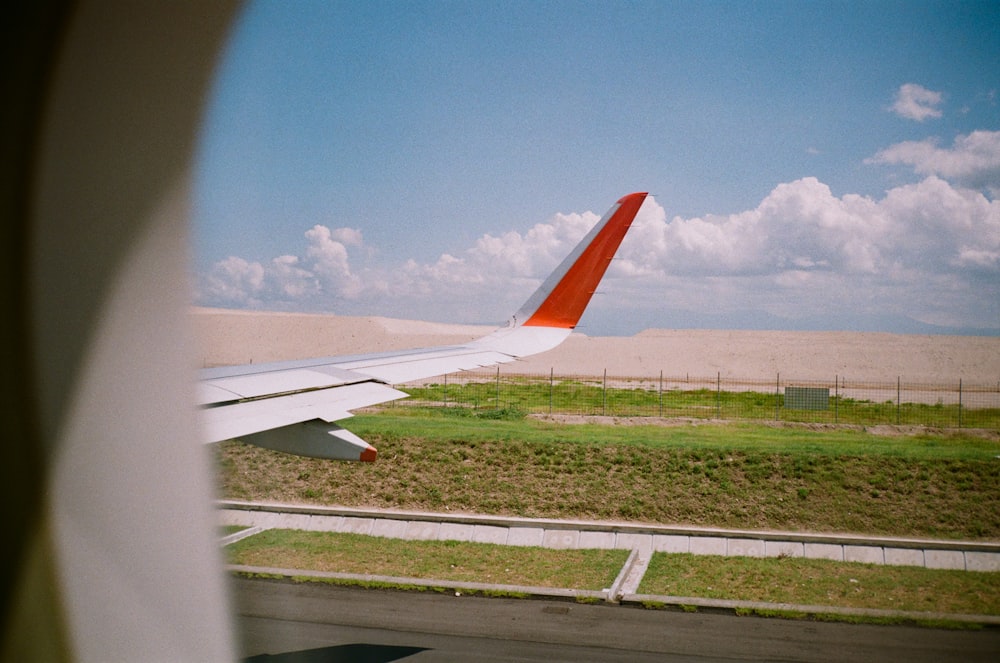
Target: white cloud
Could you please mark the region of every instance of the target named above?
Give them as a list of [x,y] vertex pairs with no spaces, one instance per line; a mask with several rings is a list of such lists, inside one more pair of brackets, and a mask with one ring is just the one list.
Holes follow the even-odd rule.
[[515,310],[600,218],[595,214],[587,212],[582,214],[556,214],[549,221],[537,224],[524,233],[510,231],[496,235],[485,234],[458,256],[443,254],[434,262],[425,264],[409,260],[390,274],[391,289],[383,294],[405,310],[414,306],[413,296],[435,301],[433,307],[439,318],[461,322],[490,320],[499,321]]
[[249,262],[241,258],[232,256],[224,260],[217,262],[203,280],[198,298],[208,303],[254,307],[260,304],[259,297],[264,288],[264,268],[258,262]]
[[316,294],[320,288],[318,283],[311,272],[300,267],[298,256],[285,255],[274,258],[264,273],[267,280],[267,286],[271,289],[273,294],[282,299],[296,300]]
[[486,234],[468,252],[468,258],[474,265],[486,268],[491,267],[501,276],[505,275],[517,277],[544,278],[569,252],[600,218],[590,211],[582,214],[556,214],[548,222],[536,224],[523,235],[512,230],[498,237]]
[[348,254],[347,245],[360,246],[362,242],[361,232],[355,229],[341,228],[332,231],[324,225],[316,225],[304,234],[309,243],[305,256],[311,260],[311,271],[322,281],[323,291],[342,297],[350,298],[358,296],[362,290],[362,285],[357,276],[352,273]]
[[937,175],[966,187],[981,190],[989,190],[994,197],[1000,194],[1000,131],[988,131],[982,130],[956,137],[951,148],[941,148],[935,139],[902,142],[884,149],[869,159],[865,163],[890,164],[900,164],[912,167],[916,173],[923,175]]
[[909,83],[900,86],[891,110],[901,117],[921,122],[929,118],[938,118],[942,116],[942,112],[938,107],[941,103],[943,97],[942,93],[929,90],[917,84]]
[[[995,327],[1000,311],[995,292],[1000,278],[1000,202],[932,175],[917,183],[896,187],[879,199],[850,194],[838,196],[814,177],[777,185],[755,208],[734,214],[669,218],[659,202],[650,197],[638,215],[601,289],[617,296],[596,299],[591,310],[624,319],[645,310],[643,325],[669,326],[669,319],[656,323],[656,311],[675,309],[724,315],[729,311],[786,317],[889,314],[969,326]],[[580,214],[558,214],[522,233],[515,231],[483,235],[464,251],[425,263],[412,260],[378,271],[352,265],[347,245],[361,246],[361,234],[316,226],[305,233],[304,257],[282,256],[264,265],[232,257],[217,264],[203,280],[203,303],[417,317],[459,322],[500,321],[520,304],[599,218],[588,212]]]
[[298,256],[283,255],[273,258],[269,263],[250,262],[238,257],[230,257],[215,264],[200,284],[198,300],[209,305],[233,306],[252,308],[281,307],[289,302],[302,301],[319,293],[321,288],[313,273],[301,267]]
[[962,267],[969,267],[978,268],[994,274],[1000,273],[1000,250],[994,250],[965,247],[961,247],[956,264]]
[[614,285],[629,288],[623,306],[672,308],[715,313],[730,311],[760,311],[783,317],[890,314],[921,319],[947,320],[956,325],[996,327],[1000,310],[995,294],[1000,277],[1000,204],[975,191],[958,188],[933,175],[920,182],[892,189],[880,200],[849,194],[838,197],[814,177],[778,185],[755,209],[729,215],[686,218],[649,215],[645,223],[635,225],[622,247],[622,259],[647,285]]
[[771,274],[794,269],[833,269],[850,272],[873,272],[880,258],[877,236],[884,231],[884,220],[871,200],[857,196],[834,197],[827,186],[814,178],[804,178],[775,188],[756,209],[726,216],[664,219],[639,226],[637,234],[630,233],[623,248],[623,259],[635,263],[635,271],[709,275],[731,275]]
[[321,308],[332,299],[357,297],[363,290],[362,280],[351,271],[347,245],[362,246],[362,236],[359,230],[344,228],[332,230],[320,224],[303,233],[308,243],[304,250],[305,260],[295,255],[281,255],[264,264],[232,256],[216,263],[200,281],[196,298],[201,304],[257,308]]

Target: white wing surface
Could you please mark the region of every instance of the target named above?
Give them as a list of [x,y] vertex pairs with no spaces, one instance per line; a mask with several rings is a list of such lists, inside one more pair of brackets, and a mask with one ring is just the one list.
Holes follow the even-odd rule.
[[647,194],[634,192],[620,199],[503,327],[486,336],[466,344],[352,356],[332,357],[208,369],[201,370],[198,396],[207,442],[238,438],[247,443],[299,455],[329,459],[374,461],[377,455],[375,448],[333,422],[350,417],[352,410],[405,397],[393,384],[508,362],[554,348],[569,335],[578,322]]

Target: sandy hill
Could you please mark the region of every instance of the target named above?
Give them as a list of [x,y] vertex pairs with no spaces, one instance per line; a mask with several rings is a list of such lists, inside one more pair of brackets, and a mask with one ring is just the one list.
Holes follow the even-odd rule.
[[[595,375],[638,376],[715,376],[763,379],[776,374],[801,379],[831,379],[836,375],[852,380],[894,381],[899,376],[910,382],[939,382],[963,380],[968,384],[1000,384],[1000,337],[913,335],[879,333],[688,330],[648,330],[631,337],[592,337],[575,333],[555,350],[508,365],[507,372]],[[402,349],[463,342],[490,332],[491,326],[454,325],[384,318],[193,308],[191,314],[200,345],[202,366],[211,366]]]

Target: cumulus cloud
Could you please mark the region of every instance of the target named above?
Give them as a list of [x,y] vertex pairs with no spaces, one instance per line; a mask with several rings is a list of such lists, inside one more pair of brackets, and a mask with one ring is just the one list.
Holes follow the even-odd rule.
[[934,175],[918,183],[894,188],[880,200],[853,194],[835,196],[826,184],[812,177],[778,185],[755,209],[729,215],[669,219],[649,213],[643,223],[635,225],[622,247],[622,259],[631,273],[646,277],[644,289],[629,284],[629,305],[686,309],[714,313],[727,310],[757,311],[788,318],[834,314],[893,314],[945,324],[995,327],[1000,313],[994,290],[1000,279],[1000,204],[979,192],[955,186]]
[[1000,193],[1000,131],[981,130],[956,137],[951,147],[945,148],[939,147],[939,140],[908,141],[892,145],[866,160],[866,163],[885,164],[899,164],[912,167],[915,172],[922,175],[936,175],[968,188],[987,190],[995,197]]
[[538,284],[548,275],[600,218],[591,211],[580,214],[557,214],[545,222],[536,224],[524,233],[516,231],[482,235],[474,244],[459,255],[443,254],[435,261],[427,264],[409,260],[391,274],[392,289],[383,294],[406,306],[411,302],[403,301],[415,296],[435,299],[437,311],[451,311],[451,319],[458,321],[500,320],[521,304]]
[[199,282],[197,300],[202,304],[256,308],[283,308],[300,306],[313,307],[328,299],[357,297],[363,290],[361,279],[352,272],[347,246],[362,246],[362,235],[357,229],[341,228],[333,230],[321,225],[316,225],[304,233],[307,243],[303,257],[292,255],[281,255],[265,263],[251,262],[239,257],[232,256],[216,263]]
[[249,262],[241,258],[231,256],[215,264],[204,278],[199,298],[209,303],[254,307],[260,304],[259,297],[264,288],[265,275],[263,266],[256,262]]
[[826,271],[844,275],[861,274],[890,275],[899,266],[944,272],[950,271],[959,263],[962,250],[993,251],[1000,247],[1000,204],[974,191],[955,187],[932,175],[919,183],[891,189],[881,201],[853,194],[836,197],[827,185],[812,177],[778,185],[755,209],[731,215],[651,220],[627,238],[623,250],[625,259],[634,262],[640,270],[679,274],[745,275],[780,274],[789,271]]
[[909,83],[900,86],[891,110],[901,117],[921,122],[929,118],[938,118],[942,116],[942,111],[937,107],[941,104],[943,97],[942,93],[929,90],[917,84]]
[[320,291],[319,284],[311,271],[300,266],[298,256],[284,255],[274,258],[271,262],[263,271],[265,279],[265,287],[269,289],[270,293],[282,299],[295,300],[313,295]]
[[639,226],[637,234],[627,237],[623,258],[635,264],[636,271],[661,271],[674,274],[743,276],[780,273],[790,270],[833,270],[847,272],[874,272],[881,258],[878,238],[885,232],[885,219],[873,201],[859,196],[834,197],[828,186],[813,178],[778,185],[755,209],[731,215],[652,220]]
[[306,250],[306,256],[311,262],[311,270],[322,283],[324,291],[335,293],[339,296],[350,298],[358,296],[362,289],[360,280],[351,270],[347,246],[361,246],[362,238],[359,229],[340,228],[333,231],[323,225],[316,225],[304,234],[310,244]]
[[591,212],[580,214],[556,214],[548,222],[536,224],[523,235],[513,230],[499,236],[483,235],[468,252],[468,258],[473,264],[481,266],[494,265],[504,274],[516,277],[544,277],[551,271],[593,226],[601,217]]
[[[1000,279],[1000,204],[979,191],[958,186],[932,174],[919,182],[893,188],[880,199],[853,194],[835,195],[827,185],[812,176],[777,185],[755,208],[734,214],[671,218],[657,201],[650,197],[640,211],[601,289],[617,292],[615,298],[597,298],[591,310],[619,311],[618,317],[647,311],[643,326],[670,325],[670,320],[656,321],[657,310],[673,309],[710,312],[749,311],[788,318],[839,314],[897,315],[944,324],[995,327],[1000,311],[994,292]],[[410,260],[377,272],[352,265],[350,247],[362,246],[360,232],[316,226],[306,232],[302,257],[282,256],[264,265],[233,257],[216,264],[204,280],[205,291],[233,305],[301,309],[472,322],[499,321],[521,304],[599,218],[595,213],[557,214],[527,230],[483,235],[464,251],[425,262]]]

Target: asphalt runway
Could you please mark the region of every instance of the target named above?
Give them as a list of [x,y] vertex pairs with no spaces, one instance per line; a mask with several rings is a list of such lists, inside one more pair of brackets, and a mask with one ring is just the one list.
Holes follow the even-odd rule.
[[958,631],[898,626],[855,625],[643,609],[556,601],[489,598],[341,587],[319,583],[233,578],[232,589],[241,657],[254,663],[296,663],[473,661],[534,661],[552,663],[575,661],[698,661],[704,663],[720,661],[895,661],[940,663],[1000,660],[1000,630]]

